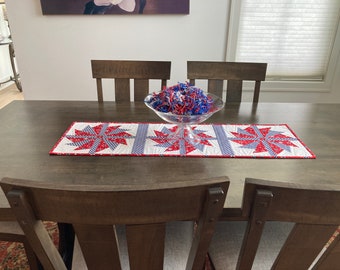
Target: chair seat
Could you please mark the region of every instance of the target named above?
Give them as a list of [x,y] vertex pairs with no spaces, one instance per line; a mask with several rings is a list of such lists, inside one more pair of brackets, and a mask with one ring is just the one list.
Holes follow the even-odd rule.
[[[192,238],[194,231],[194,226],[193,222],[189,221],[187,222],[171,222],[167,224],[166,230],[165,251],[164,266],[164,270],[181,270],[186,268],[186,264],[192,242]],[[122,269],[126,270],[130,269],[127,254],[127,245],[125,235],[125,226],[116,226],[117,235],[119,243],[120,253],[121,259]],[[86,270],[87,268],[78,242],[76,239],[74,248],[73,263],[72,270]]]
[[[227,221],[225,222],[220,222],[216,224],[215,231],[209,250],[210,257],[216,270],[226,270],[228,269],[235,270],[244,235],[247,223],[246,221]],[[265,270],[270,269],[282,246],[295,223],[285,222],[266,222],[258,251],[253,265],[252,270]]]

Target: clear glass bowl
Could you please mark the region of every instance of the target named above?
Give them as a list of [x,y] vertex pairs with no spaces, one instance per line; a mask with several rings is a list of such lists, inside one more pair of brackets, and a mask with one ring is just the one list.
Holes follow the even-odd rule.
[[168,112],[167,113],[159,111],[153,108],[152,104],[150,104],[150,100],[153,96],[153,94],[149,94],[144,100],[145,105],[152,110],[162,119],[169,123],[176,124],[178,127],[175,132],[174,132],[167,137],[168,140],[183,140],[193,145],[201,143],[201,138],[195,134],[190,125],[196,125],[205,121],[215,113],[219,111],[224,107],[224,103],[222,99],[210,93],[206,93],[204,94],[211,98],[213,102],[208,112],[198,115],[179,115]]

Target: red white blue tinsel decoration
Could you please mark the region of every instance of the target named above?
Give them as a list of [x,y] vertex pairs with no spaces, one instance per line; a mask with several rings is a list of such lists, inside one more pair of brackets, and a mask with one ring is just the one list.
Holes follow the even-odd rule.
[[165,88],[161,91],[157,93],[154,93],[148,102],[155,110],[166,113],[170,112],[177,115],[199,115],[207,113],[210,109],[213,103],[212,98],[206,95],[203,90],[197,87],[193,86],[187,82],[185,83],[179,83],[170,87]]

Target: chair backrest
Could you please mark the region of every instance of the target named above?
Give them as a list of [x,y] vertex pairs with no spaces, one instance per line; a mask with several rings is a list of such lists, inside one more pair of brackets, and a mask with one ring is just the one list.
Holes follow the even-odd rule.
[[171,62],[167,61],[139,61],[117,60],[91,60],[92,72],[92,76],[96,79],[98,100],[99,102],[103,102],[103,94],[102,79],[114,79],[115,91],[115,98],[116,102],[130,101],[130,80],[134,79],[134,101],[143,101],[149,92],[149,80],[161,80],[160,90],[164,88],[170,78],[171,68]]
[[210,241],[214,230],[214,226],[222,211],[229,184],[228,177],[217,177],[210,179],[196,181],[189,182],[180,186],[166,187],[154,186],[107,186],[97,185],[73,186],[35,181],[5,178],[1,180],[1,185],[17,218],[31,245],[45,269],[66,269],[62,259],[47,234],[40,220],[46,220],[72,224],[86,262],[88,269],[121,269],[116,233],[114,225],[125,224],[130,267],[131,270],[137,269],[142,270],[163,269],[165,228],[166,222],[192,220],[198,223],[193,240],[186,269],[202,269]]
[[339,237],[332,242],[329,241],[339,232],[340,216],[340,186],[314,185],[305,186],[289,183],[283,183],[247,178],[244,189],[241,219],[248,220],[248,224],[239,256],[237,269],[251,269],[259,244],[266,221],[272,221],[293,222],[295,224],[274,262],[272,269],[310,269],[335,269],[339,268],[339,259],[338,255],[340,250]]
[[187,77],[191,84],[195,85],[195,80],[208,80],[208,87],[207,91],[220,97],[223,95],[223,82],[227,80],[227,89],[226,102],[241,102],[242,96],[243,81],[247,80],[251,81],[255,81],[253,100],[254,104],[258,102],[261,82],[265,80],[267,67],[266,63],[223,62],[194,61],[187,61]]

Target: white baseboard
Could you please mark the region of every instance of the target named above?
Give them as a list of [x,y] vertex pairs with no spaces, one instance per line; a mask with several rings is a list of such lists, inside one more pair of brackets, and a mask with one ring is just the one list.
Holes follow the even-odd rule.
[[15,83],[13,82],[15,81],[9,81],[5,83],[1,83],[2,82],[6,81],[10,79],[10,77],[6,77],[8,78],[1,78],[0,80],[1,85],[0,83],[0,91],[1,90]]

